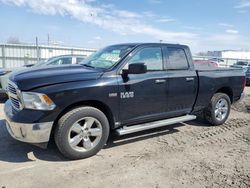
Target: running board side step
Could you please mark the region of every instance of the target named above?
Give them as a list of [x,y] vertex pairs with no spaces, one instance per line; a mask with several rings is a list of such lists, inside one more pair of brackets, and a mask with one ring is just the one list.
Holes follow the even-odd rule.
[[183,116],[172,118],[167,119],[163,120],[157,121],[141,124],[130,126],[123,126],[123,127],[116,130],[116,131],[118,134],[119,135],[124,135],[128,134],[145,130],[147,130],[151,129],[165,126],[173,124],[179,123],[196,119],[196,116],[192,115],[184,115],[186,116]]

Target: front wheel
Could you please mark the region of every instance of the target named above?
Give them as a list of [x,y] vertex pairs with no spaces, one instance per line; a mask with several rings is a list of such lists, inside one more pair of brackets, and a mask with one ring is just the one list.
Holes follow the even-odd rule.
[[89,157],[95,155],[98,151],[102,149],[108,138],[109,134],[109,123],[107,118],[103,112],[95,108],[91,107],[80,107],[74,109],[70,111],[64,115],[59,119],[58,124],[55,131],[55,141],[58,148],[62,154],[68,158],[73,159],[80,159]]
[[224,123],[227,119],[230,113],[231,103],[229,96],[223,93],[216,93],[212,98],[209,104],[209,105],[205,110],[205,118],[210,124],[215,125],[220,125]]

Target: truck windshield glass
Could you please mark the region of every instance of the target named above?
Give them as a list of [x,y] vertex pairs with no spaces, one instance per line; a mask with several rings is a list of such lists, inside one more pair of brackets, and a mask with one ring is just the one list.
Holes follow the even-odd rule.
[[112,67],[116,64],[117,64],[120,59],[122,58],[130,51],[136,46],[133,45],[116,45],[112,46],[109,46],[98,51],[90,56],[84,60],[81,64],[89,67],[100,68],[104,69],[108,69]]

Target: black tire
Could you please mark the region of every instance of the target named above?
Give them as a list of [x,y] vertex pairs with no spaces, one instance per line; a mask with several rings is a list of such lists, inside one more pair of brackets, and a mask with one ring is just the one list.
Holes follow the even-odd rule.
[[5,93],[0,93],[0,103],[3,103],[8,100],[8,95]]
[[[208,106],[204,111],[204,115],[205,119],[206,120],[212,125],[220,125],[224,123],[227,120],[230,113],[231,103],[230,99],[228,95],[223,93],[216,93],[212,98]],[[226,113],[224,118],[220,120],[217,119],[215,113],[216,108],[216,104],[217,104],[219,100],[224,99],[225,99],[226,103],[227,101],[228,108],[227,113]]]
[[[106,144],[109,134],[110,129],[109,122],[107,118],[103,112],[93,107],[85,106],[87,107],[79,107],[72,110],[63,115],[59,120],[54,135],[56,144],[61,153],[66,157],[70,159],[81,159],[90,157],[94,155],[101,150],[104,145]],[[72,148],[70,145],[69,141],[68,136],[73,125],[73,124],[79,120],[85,117],[92,117],[96,119],[100,122],[102,130],[101,137],[100,135],[100,140],[96,146],[91,149],[87,151],[78,151]]]

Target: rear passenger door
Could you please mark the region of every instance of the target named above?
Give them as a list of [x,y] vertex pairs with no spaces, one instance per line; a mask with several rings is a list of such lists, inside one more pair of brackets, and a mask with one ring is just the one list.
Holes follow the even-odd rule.
[[197,82],[197,78],[196,73],[192,65],[193,65],[191,61],[189,64],[190,59],[189,56],[189,51],[184,48],[178,47],[165,47],[164,50],[167,61],[167,64],[165,68],[167,71],[168,98],[167,103],[167,110],[170,117],[182,115],[192,112],[191,111],[196,98],[197,88],[198,83]]

